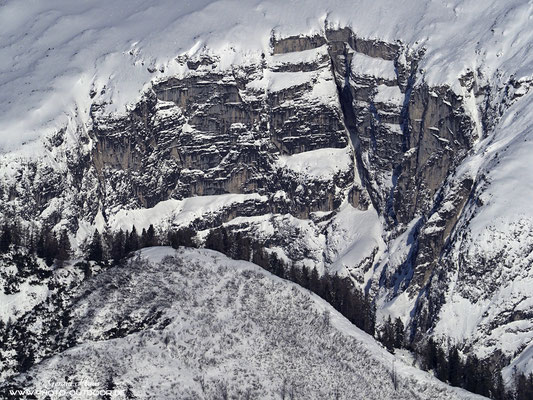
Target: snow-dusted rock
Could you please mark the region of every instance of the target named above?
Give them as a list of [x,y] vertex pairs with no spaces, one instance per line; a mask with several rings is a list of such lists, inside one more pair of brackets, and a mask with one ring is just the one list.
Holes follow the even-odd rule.
[[[291,261],[350,276],[376,299],[381,315],[402,316],[416,339],[432,335],[481,356],[531,372],[531,228],[533,224],[531,152],[531,86],[533,70],[531,4],[527,0],[453,1],[443,2],[378,0],[321,2],[309,0],[304,8],[298,2],[217,0],[177,4],[171,0],[97,1],[84,5],[64,0],[36,1],[31,8],[10,0],[0,8],[0,215],[7,220],[19,219],[22,227],[36,229],[42,224],[68,229],[77,250],[95,230],[140,229],[152,223],[161,231],[189,225],[203,237],[208,229],[224,224],[265,241]],[[20,306],[4,307],[2,318],[30,310],[45,292],[21,285]]]

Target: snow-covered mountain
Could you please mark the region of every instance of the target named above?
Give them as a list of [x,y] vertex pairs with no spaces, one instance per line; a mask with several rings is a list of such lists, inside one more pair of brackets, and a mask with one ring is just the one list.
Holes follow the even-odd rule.
[[[414,343],[433,335],[445,347],[456,344],[464,354],[476,354],[503,369],[509,382],[514,370],[533,373],[533,206],[533,172],[529,160],[532,148],[533,6],[531,1],[403,0],[305,2],[261,1],[97,1],[82,3],[54,0],[26,2],[6,1],[0,5],[0,216],[35,232],[44,224],[58,233],[66,228],[79,257],[96,227],[101,232],[155,227],[162,236],[183,226],[192,228],[200,245],[211,229],[221,226],[253,239],[287,262],[349,277],[376,301],[379,318],[401,317]],[[28,281],[16,291],[4,291],[1,314],[4,321],[32,310],[47,294]],[[9,275],[21,272],[7,264],[1,280],[7,288]]]
[[[323,300],[299,286],[277,278],[251,263],[231,260],[215,252],[206,250],[176,250],[162,247],[145,249],[125,265],[106,270],[71,292],[68,300],[70,308],[69,321],[59,335],[63,338],[75,337],[76,345],[47,359],[12,382],[10,390],[49,390],[55,393],[74,390],[79,397],[59,396],[54,398],[89,398],[84,391],[115,390],[113,398],[176,399],[256,398],[265,399],[295,398],[316,399],[332,398],[399,399],[482,399],[463,390],[449,387],[426,373],[409,366],[378,345],[373,338],[356,328]],[[35,314],[32,331],[42,334],[42,320]]]

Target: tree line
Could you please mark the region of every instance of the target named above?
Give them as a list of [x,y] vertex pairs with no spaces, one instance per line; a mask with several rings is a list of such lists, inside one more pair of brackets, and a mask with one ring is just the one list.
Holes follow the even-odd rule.
[[512,389],[507,389],[502,375],[499,368],[495,368],[486,360],[481,360],[474,354],[469,354],[464,360],[461,356],[457,347],[453,345],[446,351],[430,337],[425,344],[414,353],[419,357],[421,368],[427,371],[431,371],[440,380],[453,386],[460,387],[472,392],[497,400],[522,400],[533,399],[533,374],[526,375],[515,370],[513,376]]
[[[42,259],[50,266],[55,262],[61,264],[72,256],[72,249],[67,230],[63,229],[58,233],[53,231],[50,227],[44,226],[37,230],[23,229],[17,224],[10,225],[6,223],[2,226],[0,233],[0,254],[4,254],[13,249],[23,247],[29,254],[33,254]],[[154,226],[150,225],[148,229],[143,229],[140,235],[134,225],[131,231],[125,231],[121,229],[113,233],[107,232],[101,233],[96,229],[85,247],[85,253],[87,260],[99,262],[110,261],[117,263],[124,259],[128,254],[141,248],[169,244],[169,242],[161,241],[155,231]]]

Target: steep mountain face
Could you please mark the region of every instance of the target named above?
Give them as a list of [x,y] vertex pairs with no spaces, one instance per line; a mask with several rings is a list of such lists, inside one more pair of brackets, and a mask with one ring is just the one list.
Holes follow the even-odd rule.
[[[122,265],[100,272],[82,284],[71,284],[64,297],[70,311],[68,317],[64,317],[56,340],[36,348],[37,357],[52,351],[56,354],[10,382],[4,393],[20,390],[76,393],[78,397],[68,395],[60,398],[87,398],[86,392],[108,390],[114,393],[114,398],[179,399],[251,398],[274,399],[295,397],[309,399],[337,398],[400,399],[483,399],[460,389],[449,387],[428,374],[408,366],[381,347],[369,336],[355,327],[324,301],[301,287],[275,277],[251,263],[230,260],[213,251],[199,250],[183,250],[179,252],[169,248],[149,248]],[[47,337],[46,329],[55,317],[41,312],[26,315],[25,326],[37,336]],[[62,271],[76,272],[77,267],[67,264]]]
[[[403,318],[413,341],[433,335],[447,344],[458,344],[465,354],[471,352],[492,359],[497,366],[533,371],[530,355],[533,337],[532,288],[533,213],[528,199],[533,192],[527,159],[531,145],[531,59],[526,46],[531,33],[523,14],[531,16],[531,5],[517,1],[507,7],[472,9],[473,2],[452,7],[454,15],[443,19],[461,32],[463,26],[490,37],[470,49],[476,55],[472,63],[454,70],[447,64],[466,62],[451,57],[441,31],[428,31],[438,6],[424,2],[417,24],[441,40],[421,45],[407,31],[390,32],[369,31],[364,18],[378,18],[367,10],[349,21],[321,17],[319,29],[305,29],[280,35],[270,20],[258,23],[263,48],[248,52],[230,41],[230,49],[197,45],[164,62],[144,57],[136,42],[123,52],[116,66],[133,63],[144,81],[122,113],[113,109],[124,78],[93,79],[75,104],[70,120],[37,141],[1,155],[0,212],[4,219],[18,218],[30,229],[43,225],[70,230],[72,243],[80,249],[93,230],[142,229],[154,224],[162,236],[180,227],[191,226],[200,245],[210,229],[222,226],[253,238],[297,266],[317,267],[321,271],[349,276],[375,300],[380,314]],[[472,15],[487,14],[495,21],[491,25],[473,24]],[[268,14],[273,8],[257,5],[253,12]],[[391,26],[399,26],[396,18],[408,18],[401,12],[398,17],[388,16]],[[38,142],[38,155],[28,156]]]

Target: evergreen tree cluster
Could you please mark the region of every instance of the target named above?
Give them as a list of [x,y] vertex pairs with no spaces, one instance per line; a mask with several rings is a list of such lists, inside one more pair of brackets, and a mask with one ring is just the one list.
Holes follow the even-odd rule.
[[515,400],[522,400],[533,399],[533,372],[527,376],[522,373],[515,373],[515,379],[516,393]]
[[377,334],[377,339],[382,343],[383,343],[389,352],[394,353],[394,349],[404,348],[405,342],[405,327],[400,317],[396,318],[393,323],[390,315]]
[[[0,228],[0,254],[4,254],[10,251],[13,246],[19,246],[23,243],[23,238],[26,234],[17,222],[12,223],[4,222]],[[33,237],[31,241],[33,245],[34,243]]]
[[1,227],[0,236],[0,253],[5,253],[9,251],[11,245],[14,244],[13,229],[6,223]]
[[252,259],[253,254],[257,252],[258,244],[249,239],[248,236],[240,232],[229,231],[224,227],[220,227],[215,229],[211,230],[205,241],[205,247],[209,249],[215,250],[225,254],[232,259],[250,261],[254,262]]
[[138,233],[134,225],[131,231],[124,231],[121,229],[114,233],[106,233],[102,234],[96,229],[92,237],[87,249],[87,254],[88,260],[99,262],[106,261],[111,261],[116,265],[130,253],[146,247],[158,246],[163,245],[155,231],[154,225],[150,225],[148,229],[143,229],[140,235]]
[[188,227],[180,229],[176,231],[172,231],[168,233],[168,242],[173,248],[177,248],[181,246],[190,247],[197,247],[193,239],[196,234],[194,230]]
[[533,399],[533,373],[528,376],[515,372],[514,377],[514,384],[515,390],[507,390],[504,384],[502,375],[498,370],[494,370],[487,362],[479,360],[476,356],[471,354],[463,361],[456,346],[451,346],[446,353],[431,337],[427,342],[418,352],[422,369],[433,371],[433,374],[440,380],[448,383],[453,386],[461,387],[471,392],[476,393],[497,400],[520,400]]
[[[55,261],[60,264],[70,258],[72,249],[67,231],[63,230],[57,235],[51,228],[44,226],[36,232],[29,229],[23,230],[16,224],[10,225],[6,223],[0,229],[0,254],[8,252],[15,247],[24,247],[30,254],[34,254],[43,259],[50,267]],[[131,231],[119,231],[115,233],[104,232],[102,235],[97,229],[88,244],[86,251],[87,259],[99,262],[113,260],[116,264],[131,252],[146,247],[156,246],[164,244],[159,239],[153,226],[151,224],[148,229],[144,229],[139,236],[134,225]]]
[[30,254],[35,254],[39,257],[44,259],[49,266],[56,260],[60,263],[70,258],[71,246],[67,231],[63,229],[59,234],[55,234],[50,228],[43,226],[40,230],[36,231],[29,229],[23,229],[16,223],[10,224],[4,223],[0,232],[0,254],[4,254],[17,247],[24,246]]

